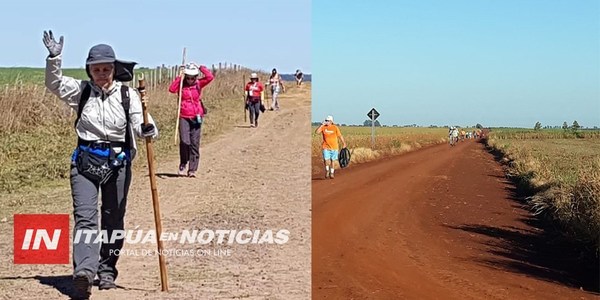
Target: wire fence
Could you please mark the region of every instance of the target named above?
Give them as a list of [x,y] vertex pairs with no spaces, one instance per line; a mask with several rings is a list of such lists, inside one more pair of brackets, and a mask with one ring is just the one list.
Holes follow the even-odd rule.
[[[135,86],[140,75],[143,74],[148,89],[155,89],[161,85],[171,83],[179,73],[179,66],[172,66],[162,65],[155,68],[140,68],[135,70],[134,78],[132,82]],[[225,72],[230,73],[250,73],[252,69],[236,64],[224,62],[220,63],[210,65],[211,71],[215,77],[219,76],[219,73]]]

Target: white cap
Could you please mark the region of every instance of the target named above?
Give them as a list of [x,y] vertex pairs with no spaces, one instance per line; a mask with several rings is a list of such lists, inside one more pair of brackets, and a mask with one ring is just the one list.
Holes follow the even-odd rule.
[[333,116],[330,115],[326,117],[326,121],[330,121],[333,122]]
[[253,79],[255,78],[258,79],[258,77],[257,73],[251,73],[250,78]]
[[185,75],[194,76],[198,75],[199,73],[199,69],[197,65],[193,63],[192,63],[185,65],[184,73]]

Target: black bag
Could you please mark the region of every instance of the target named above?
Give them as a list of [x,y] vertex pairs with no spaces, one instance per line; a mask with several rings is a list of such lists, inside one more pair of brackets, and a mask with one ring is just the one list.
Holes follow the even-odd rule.
[[344,168],[348,166],[351,160],[351,155],[350,151],[346,148],[342,148],[340,151],[338,162],[339,162],[341,168]]
[[207,108],[204,104],[202,100],[200,100],[200,103],[202,108],[204,112],[204,114],[207,114],[208,112]]
[[261,102],[260,106],[260,110],[263,114],[266,110],[266,108]]
[[[201,98],[200,100],[199,98],[200,104],[204,112],[205,115],[206,113],[207,115],[208,111]],[[199,95],[201,93],[201,89],[198,80],[196,83],[196,87],[198,91]]]
[[111,177],[113,173],[113,169],[110,163],[111,162],[110,157],[112,155],[107,156],[99,155],[93,152],[88,148],[78,147],[77,151],[78,151],[76,158],[76,166],[80,174],[81,174],[92,181],[97,182],[101,184],[107,181]]

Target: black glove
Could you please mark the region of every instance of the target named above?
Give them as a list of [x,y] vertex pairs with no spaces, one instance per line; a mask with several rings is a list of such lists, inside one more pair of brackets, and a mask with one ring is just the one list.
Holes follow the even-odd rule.
[[64,38],[63,36],[60,37],[59,42],[56,42],[53,35],[52,31],[50,29],[49,33],[45,31],[44,30],[43,42],[46,48],[48,49],[50,58],[51,57],[55,57],[61,54],[63,46]]
[[144,137],[151,137],[155,136],[156,132],[155,126],[153,124],[149,123],[147,124],[141,124],[141,129],[143,138]]

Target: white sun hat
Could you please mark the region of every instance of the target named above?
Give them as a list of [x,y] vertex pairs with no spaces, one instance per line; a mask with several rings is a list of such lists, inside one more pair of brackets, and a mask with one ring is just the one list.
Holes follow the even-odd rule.
[[256,73],[251,73],[250,78],[253,79],[258,79],[258,74]]
[[330,121],[333,122],[333,116],[330,115],[326,117],[326,121]]
[[191,64],[187,64],[184,70],[184,74],[187,75],[191,76],[195,76],[199,74],[199,69],[197,65],[193,63],[189,63]]

